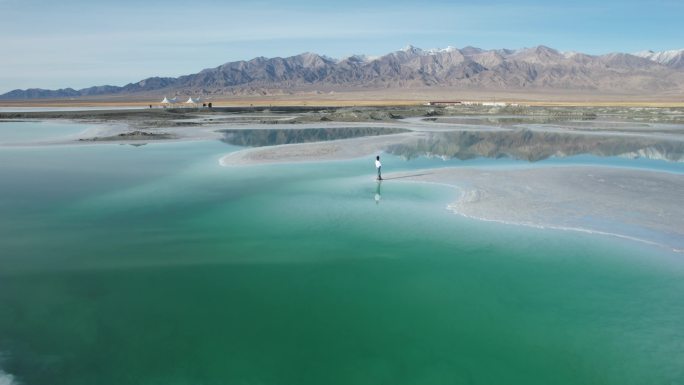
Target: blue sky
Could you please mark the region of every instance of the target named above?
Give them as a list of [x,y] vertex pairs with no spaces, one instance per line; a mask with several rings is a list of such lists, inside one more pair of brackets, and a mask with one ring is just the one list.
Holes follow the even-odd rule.
[[121,1],[73,0],[51,1],[27,0],[0,0],[0,94],[16,88],[77,88],[106,84],[121,85],[151,76],[175,76],[192,73],[230,61],[249,59],[258,56],[289,56],[308,51],[338,57],[356,54],[380,55],[410,44],[423,48],[462,47],[469,45],[485,48],[520,48],[543,44],[562,50],[572,50],[595,54],[684,48],[684,29],[682,25],[684,0],[644,1],[540,1],[532,0],[479,2],[475,1],[406,1],[402,0],[292,1],[181,1],[177,0]]

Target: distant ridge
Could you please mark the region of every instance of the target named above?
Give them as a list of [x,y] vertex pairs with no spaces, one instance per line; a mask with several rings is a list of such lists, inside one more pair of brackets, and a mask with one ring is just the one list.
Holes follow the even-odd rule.
[[20,100],[46,98],[74,98],[98,96],[155,95],[189,94],[200,95],[261,95],[317,91],[322,92],[354,90],[432,88],[463,90],[522,91],[570,90],[618,93],[680,93],[684,91],[684,49],[659,52],[645,51],[633,54],[617,53],[602,55],[590,55],[577,52],[563,52],[541,45],[534,48],[485,50],[470,46],[460,49],[454,47],[426,50],[412,46],[378,57],[356,55],[337,60],[313,53],[307,53],[285,58],[272,58],[258,57],[248,61],[231,62],[193,74],[173,78],[151,77],[122,87],[107,85],[75,90],[71,88],[52,90],[39,89],[13,90],[0,96],[3,100]]
[[634,55],[654,61],[665,65],[672,68],[684,69],[684,49],[677,50],[671,50],[658,52],[650,51],[644,51],[636,53]]

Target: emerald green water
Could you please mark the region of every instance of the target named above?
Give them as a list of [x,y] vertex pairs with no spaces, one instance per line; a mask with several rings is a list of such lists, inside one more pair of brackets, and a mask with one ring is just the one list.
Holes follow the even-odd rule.
[[[369,160],[230,168],[219,167],[217,159],[236,148],[216,141],[132,146],[102,145],[2,148],[0,156],[0,384],[658,384],[684,384],[684,264],[678,254],[600,236],[524,228],[468,220],[449,213],[444,207],[456,194],[448,188],[387,180],[378,189]],[[384,165],[406,170],[440,164],[425,159],[410,163],[387,155]]]

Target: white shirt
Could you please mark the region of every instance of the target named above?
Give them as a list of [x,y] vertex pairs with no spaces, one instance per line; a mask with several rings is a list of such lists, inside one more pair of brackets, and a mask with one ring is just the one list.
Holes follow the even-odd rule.
[[381,166],[381,162],[378,160],[376,160],[375,163],[376,168],[380,168]]

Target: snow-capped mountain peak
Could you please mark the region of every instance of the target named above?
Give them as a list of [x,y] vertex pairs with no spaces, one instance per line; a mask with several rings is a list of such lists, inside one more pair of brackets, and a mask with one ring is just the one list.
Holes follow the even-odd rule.
[[414,46],[410,44],[401,49],[401,51],[402,51],[409,54],[424,55],[425,53],[425,51],[420,48]]
[[670,50],[655,52],[651,50],[637,52],[632,55],[636,56],[641,57],[661,64],[676,68],[684,68],[684,49],[678,49],[674,50]]
[[419,48],[412,45],[408,45],[400,50],[404,52],[421,56],[432,55],[443,53],[449,53],[458,51],[458,48],[452,46],[448,46],[445,48],[433,48],[425,50]]

